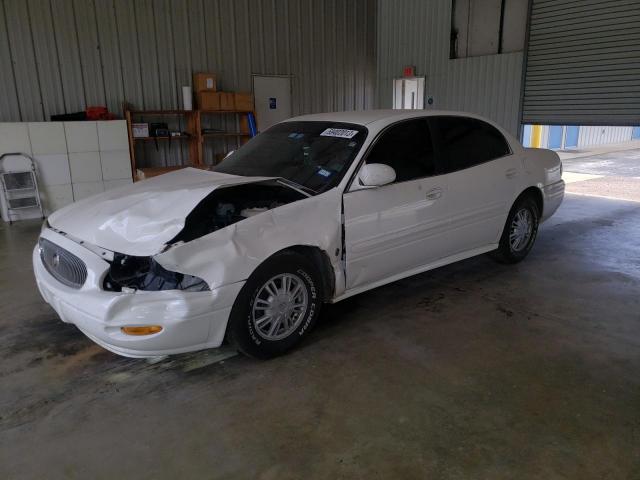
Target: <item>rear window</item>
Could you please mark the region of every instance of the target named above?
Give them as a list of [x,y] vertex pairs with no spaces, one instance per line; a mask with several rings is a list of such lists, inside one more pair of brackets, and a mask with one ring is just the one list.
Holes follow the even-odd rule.
[[451,116],[452,117],[435,117],[432,121],[435,133],[439,139],[443,166],[446,172],[451,172],[468,168],[510,154],[511,150],[504,136],[493,126],[483,121],[471,118]]

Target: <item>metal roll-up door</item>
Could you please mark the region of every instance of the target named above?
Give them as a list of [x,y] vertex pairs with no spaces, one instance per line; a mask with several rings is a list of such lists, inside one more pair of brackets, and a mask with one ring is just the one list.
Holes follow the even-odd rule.
[[531,13],[525,76],[522,115],[524,124],[601,125],[640,125],[640,0],[532,0]]

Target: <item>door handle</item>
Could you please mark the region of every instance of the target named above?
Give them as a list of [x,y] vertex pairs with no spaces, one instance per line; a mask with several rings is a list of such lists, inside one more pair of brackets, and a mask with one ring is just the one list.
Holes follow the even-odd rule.
[[426,198],[429,200],[434,200],[439,199],[442,195],[442,189],[440,188],[433,188],[426,193]]
[[516,177],[518,174],[518,170],[515,168],[510,168],[505,171],[505,174],[506,178],[510,179]]

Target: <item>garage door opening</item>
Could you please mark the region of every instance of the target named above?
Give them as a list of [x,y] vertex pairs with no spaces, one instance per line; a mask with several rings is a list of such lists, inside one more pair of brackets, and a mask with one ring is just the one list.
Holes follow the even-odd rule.
[[555,125],[523,125],[521,143],[526,147],[547,148],[556,151],[563,162],[563,177],[567,185],[567,192],[577,194],[640,201],[640,127]]

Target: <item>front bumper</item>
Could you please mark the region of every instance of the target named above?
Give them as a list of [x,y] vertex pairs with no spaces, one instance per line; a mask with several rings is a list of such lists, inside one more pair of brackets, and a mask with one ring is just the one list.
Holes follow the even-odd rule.
[[[64,322],[73,323],[91,339],[108,350],[124,356],[144,358],[217,347],[222,343],[232,306],[244,282],[239,282],[204,292],[188,292],[173,290],[150,292],[122,293],[103,291],[101,286],[109,267],[108,263],[92,252],[62,235],[48,229],[42,232],[43,237],[69,251],[84,261],[88,272],[87,280],[81,289],[75,289],[65,286],[49,274],[42,263],[37,245],[33,253],[33,268],[39,290],[45,301],[50,304]],[[121,326],[161,325],[163,330],[155,334],[143,336],[132,336],[122,333]]]
[[543,187],[542,189],[543,195],[543,209],[541,222],[546,220],[554,214],[563,201],[565,189],[565,182],[562,180]]

